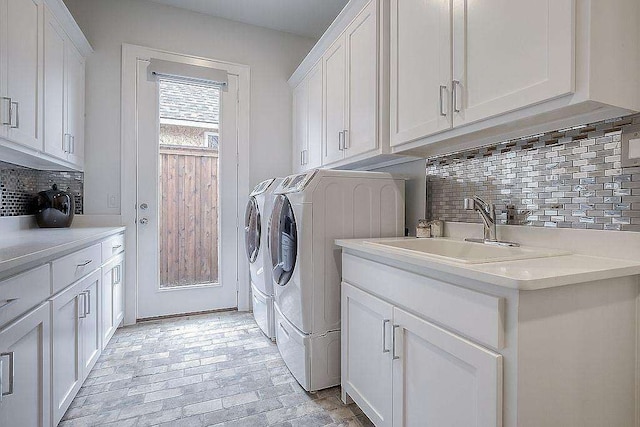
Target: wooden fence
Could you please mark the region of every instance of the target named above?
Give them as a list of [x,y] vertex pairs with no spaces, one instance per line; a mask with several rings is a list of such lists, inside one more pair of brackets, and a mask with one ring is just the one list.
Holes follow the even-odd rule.
[[160,146],[159,176],[160,206],[159,212],[160,228],[160,287],[183,286],[218,282],[218,152],[210,149]]

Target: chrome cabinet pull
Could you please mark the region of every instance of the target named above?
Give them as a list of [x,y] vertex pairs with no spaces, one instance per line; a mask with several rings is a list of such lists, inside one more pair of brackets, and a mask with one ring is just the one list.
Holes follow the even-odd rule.
[[[3,398],[12,395],[14,392],[15,367],[14,358],[14,352],[9,352],[5,353],[0,353],[0,402],[2,402]],[[8,384],[8,391],[4,392],[4,380],[3,376],[4,368],[4,358],[8,358],[8,362],[9,364],[8,369],[9,373]]]
[[343,149],[345,149],[345,150],[350,148],[350,145],[348,137],[348,130],[344,130],[343,133]]
[[12,106],[9,110],[10,114],[10,127],[15,129],[19,128],[19,103],[15,101],[11,101],[10,106],[11,104],[11,106],[15,105],[15,125],[13,125],[13,112],[14,110]]
[[341,131],[339,133],[339,150],[342,151],[344,150],[344,133],[345,132]]
[[461,111],[458,101],[459,94],[458,87],[459,89],[461,83],[457,80],[453,80],[452,85],[453,106],[453,109],[456,113]]
[[384,319],[382,325],[383,338],[382,343],[382,348],[383,348],[382,352],[384,353],[388,353],[390,350],[387,348],[386,343],[386,325],[391,321],[388,319]]
[[70,135],[69,153],[71,154],[75,154],[75,137],[74,135]]
[[304,151],[301,151],[300,154],[300,165],[304,165]]
[[12,99],[9,97],[3,97],[1,98],[3,101],[7,101],[8,109],[7,107],[7,112],[6,116],[8,116],[8,120],[2,120],[2,125],[11,126],[11,117]]
[[83,292],[78,295],[78,298],[83,297],[82,299],[83,301],[82,306],[82,310],[81,314],[78,315],[79,319],[87,318],[86,317],[87,313],[86,312],[86,294]]
[[87,290],[83,292],[86,296],[85,298],[86,302],[87,312],[86,310],[86,315],[90,315],[91,313],[91,290]]
[[112,250],[116,250],[122,247],[122,244],[120,244],[112,246]]
[[442,93],[447,91],[447,86],[445,85],[440,85],[439,99],[440,107],[440,115],[443,116],[447,116],[447,111],[445,105],[445,95]]
[[396,360],[401,358],[396,354],[396,332],[399,327],[400,329],[400,325],[393,325],[392,334],[392,360]]
[[88,265],[91,263],[92,263],[93,260],[87,260],[82,263],[78,264],[77,265],[78,268],[87,266]]
[[112,285],[120,284],[121,280],[120,265],[117,265],[112,271]]

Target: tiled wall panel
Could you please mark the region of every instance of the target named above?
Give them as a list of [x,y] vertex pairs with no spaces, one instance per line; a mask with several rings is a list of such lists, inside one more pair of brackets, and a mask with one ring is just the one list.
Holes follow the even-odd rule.
[[39,191],[47,190],[55,183],[59,188],[69,192],[74,195],[75,203],[75,214],[83,214],[83,173],[77,172],[41,171],[22,167],[11,164],[0,162],[0,191],[1,195],[0,216],[14,216],[32,214],[32,200]]
[[501,222],[506,220],[505,207],[513,203],[522,213],[522,225],[591,229],[640,231],[640,168],[621,168],[621,131],[625,125],[640,124],[640,114],[500,143],[479,149],[427,160],[427,210],[430,218],[448,221],[480,222],[478,213],[462,209],[464,198],[476,195],[495,203]]

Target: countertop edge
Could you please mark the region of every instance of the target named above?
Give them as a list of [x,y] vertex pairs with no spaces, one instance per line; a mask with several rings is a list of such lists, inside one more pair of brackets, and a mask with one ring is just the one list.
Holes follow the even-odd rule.
[[56,245],[40,250],[5,260],[0,262],[0,277],[3,278],[13,275],[37,265],[43,264],[57,258],[62,257],[78,249],[92,245],[109,237],[124,232],[127,228],[123,226],[117,226],[113,227],[82,227],[85,228],[98,228],[104,230],[94,234],[68,242]]
[[[358,252],[388,259],[392,263],[406,264],[421,268],[432,269],[438,272],[470,279],[488,284],[512,289],[520,291],[533,291],[588,282],[631,276],[640,275],[640,263],[634,264],[629,261],[624,261],[632,265],[612,267],[606,270],[597,270],[577,272],[572,274],[565,274],[554,277],[535,278],[529,279],[514,278],[490,273],[473,268],[474,265],[468,265],[460,263],[452,263],[436,259],[428,259],[413,257],[365,244],[363,241],[368,239],[336,239],[335,244],[350,252]],[[603,258],[577,254],[575,255],[561,255],[572,257],[605,259]],[[504,261],[499,264],[504,264],[511,261]]]

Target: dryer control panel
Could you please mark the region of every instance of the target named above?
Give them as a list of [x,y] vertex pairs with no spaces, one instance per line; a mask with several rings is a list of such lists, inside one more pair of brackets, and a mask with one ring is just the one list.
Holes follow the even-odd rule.
[[302,191],[306,187],[316,174],[317,170],[312,170],[303,174],[293,175],[286,177],[275,192],[277,194],[284,194],[298,192]]

